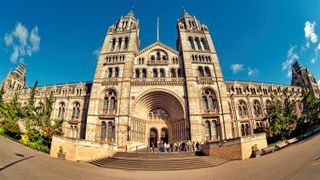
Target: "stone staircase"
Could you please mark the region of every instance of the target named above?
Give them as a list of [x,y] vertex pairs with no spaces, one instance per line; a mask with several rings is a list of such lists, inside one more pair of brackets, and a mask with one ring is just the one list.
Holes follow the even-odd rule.
[[174,152],[160,153],[156,152],[152,153],[140,152],[130,153],[122,152],[118,152],[112,157],[103,158],[91,161],[88,163],[104,168],[109,168],[129,170],[140,170],[155,171],[174,170],[178,170],[195,169],[211,167],[220,165],[228,161],[228,160],[216,157],[200,156],[196,156],[194,152]]

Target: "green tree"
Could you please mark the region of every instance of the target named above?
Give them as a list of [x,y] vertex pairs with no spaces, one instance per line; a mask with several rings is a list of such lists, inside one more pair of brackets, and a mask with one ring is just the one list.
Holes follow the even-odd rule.
[[320,103],[319,99],[316,99],[309,90],[305,89],[303,89],[301,102],[303,107],[303,110],[301,115],[298,121],[297,132],[299,134],[301,134],[316,126],[320,124],[319,115]]
[[36,89],[38,85],[38,81],[35,81],[33,88],[31,88],[30,95],[29,100],[28,98],[28,103],[24,108],[25,123],[28,131],[30,129],[36,128],[38,127],[40,123],[39,121],[39,117],[37,113],[37,107],[35,105],[35,97]]
[[270,108],[269,109],[269,113],[267,117],[269,124],[267,128],[267,134],[269,138],[269,141],[274,142],[279,140],[283,140],[287,138],[291,137],[296,127],[297,118],[295,114],[293,109],[293,105],[288,96],[284,99],[284,103],[282,106],[282,103],[278,100],[273,100],[273,102]]
[[18,97],[16,93],[13,98],[10,102],[6,103],[3,103],[2,116],[2,128],[4,129],[4,133],[10,136],[11,137],[18,139],[20,136],[20,129],[17,123],[18,120],[24,118],[23,111],[21,104],[18,101]]

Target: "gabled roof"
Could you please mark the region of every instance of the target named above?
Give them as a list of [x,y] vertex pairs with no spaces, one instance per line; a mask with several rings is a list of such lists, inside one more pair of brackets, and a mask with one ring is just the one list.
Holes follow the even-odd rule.
[[160,47],[161,47],[169,51],[178,55],[179,55],[179,52],[165,44],[159,41],[158,41],[154,43],[141,50],[138,52],[137,52],[136,56],[138,56],[142,54],[147,51],[157,47],[157,46]]

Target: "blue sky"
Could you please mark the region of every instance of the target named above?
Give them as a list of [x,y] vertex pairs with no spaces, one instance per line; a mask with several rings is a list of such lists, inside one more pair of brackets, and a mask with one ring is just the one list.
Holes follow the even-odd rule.
[[10,69],[15,68],[19,61],[23,60],[27,66],[27,82],[30,87],[36,79],[41,84],[55,84],[67,82],[84,81],[92,80],[97,62],[97,58],[94,53],[102,44],[108,27],[117,21],[120,16],[125,15],[130,11],[132,2],[134,6],[134,14],[140,21],[140,33],[141,47],[143,48],[156,41],[156,18],[160,16],[160,41],[174,48],[177,37],[176,24],[177,19],[182,15],[182,6],[192,15],[196,16],[202,23],[207,25],[215,45],[225,79],[232,80],[238,79],[289,84],[291,80],[288,66],[296,57],[305,66],[309,68],[316,77],[320,80],[320,59],[317,54],[320,49],[320,1],[316,0],[303,1],[293,0],[270,0],[266,1],[246,0],[238,1],[228,0],[222,1],[214,0],[180,1],[166,0],[158,1],[142,0],[138,1],[126,0],[108,1],[96,0],[42,1],[38,0],[28,1],[0,1],[0,82],[4,79]]

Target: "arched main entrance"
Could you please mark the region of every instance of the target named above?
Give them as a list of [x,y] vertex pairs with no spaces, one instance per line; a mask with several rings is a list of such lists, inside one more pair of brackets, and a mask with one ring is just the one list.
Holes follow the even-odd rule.
[[[156,145],[162,141],[168,143],[172,143],[183,140],[187,140],[189,136],[186,119],[185,108],[181,99],[176,95],[174,93],[167,90],[158,90],[156,91],[146,92],[137,98],[132,108],[132,117],[130,121],[130,126],[132,126],[130,133],[131,133],[132,141],[136,141],[135,139],[140,140],[134,137],[139,137],[139,133],[140,134],[145,137],[143,141],[138,142],[143,142],[150,147],[152,141]],[[144,136],[145,133],[148,136]]]
[[154,147],[158,147],[157,146],[158,133],[157,129],[153,128],[150,129],[149,138],[149,147],[152,147],[152,144],[154,144]]

